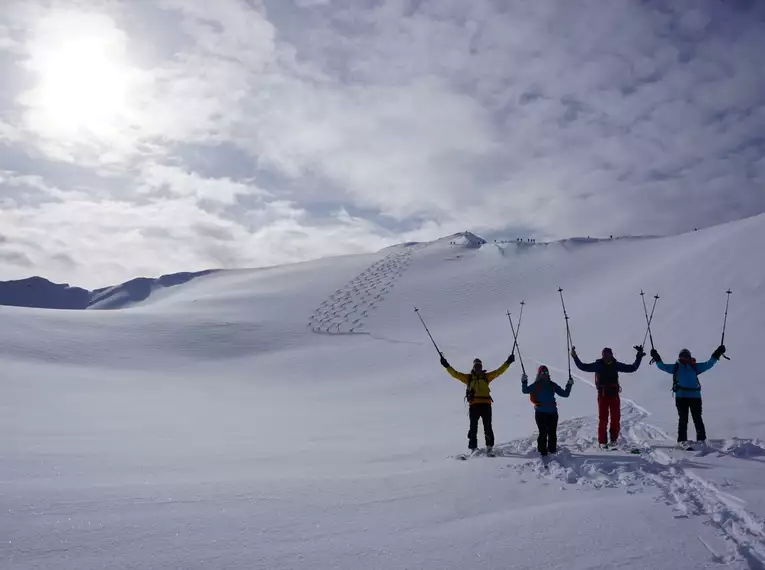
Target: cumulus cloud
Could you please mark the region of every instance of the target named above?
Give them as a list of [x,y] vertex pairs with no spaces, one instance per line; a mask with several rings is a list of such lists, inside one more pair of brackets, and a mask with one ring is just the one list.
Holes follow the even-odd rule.
[[226,0],[166,0],[156,3],[6,1],[0,20],[0,70],[10,79],[0,89],[0,195],[0,220],[6,241],[0,243],[0,277],[31,271],[97,286],[135,276],[181,270],[271,264],[378,248],[398,241],[433,238],[467,228],[496,236],[521,230],[540,237],[562,237],[573,234],[672,233],[765,211],[765,72],[758,55],[765,52],[765,6],[754,2],[709,0],[655,0],[639,3],[461,0]]
[[135,189],[142,194],[160,193],[166,191],[172,195],[196,197],[200,201],[216,202],[228,205],[235,204],[238,196],[269,196],[268,192],[258,188],[255,184],[244,181],[234,181],[227,177],[217,178],[206,178],[195,172],[190,172],[180,167],[153,163],[147,163],[142,166],[140,174],[140,185]]

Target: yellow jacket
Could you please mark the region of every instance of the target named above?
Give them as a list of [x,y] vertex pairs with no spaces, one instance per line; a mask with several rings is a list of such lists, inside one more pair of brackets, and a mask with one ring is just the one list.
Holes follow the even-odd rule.
[[493,371],[489,372],[483,371],[483,373],[475,376],[472,372],[468,374],[462,373],[449,366],[446,369],[449,374],[456,379],[467,385],[469,389],[473,389],[474,393],[473,397],[469,402],[470,405],[479,404],[492,403],[489,384],[509,368],[510,363],[506,361],[500,367]]

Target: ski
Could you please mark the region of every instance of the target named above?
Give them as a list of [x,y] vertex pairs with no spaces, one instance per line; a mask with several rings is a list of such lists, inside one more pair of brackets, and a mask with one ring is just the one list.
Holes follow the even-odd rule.
[[639,447],[635,446],[627,446],[623,445],[621,446],[610,444],[599,448],[600,451],[615,452],[622,452],[622,453],[638,455],[643,453],[644,450]]
[[491,451],[491,454],[487,453],[485,449],[476,449],[466,453],[456,454],[455,458],[459,460],[466,460],[475,457],[482,457],[480,456],[489,457],[494,457],[495,453]]

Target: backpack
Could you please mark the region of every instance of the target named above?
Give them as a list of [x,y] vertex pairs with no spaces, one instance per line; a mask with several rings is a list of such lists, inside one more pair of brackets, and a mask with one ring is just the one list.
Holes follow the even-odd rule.
[[533,391],[529,393],[529,398],[531,402],[535,407],[540,404],[540,402],[537,396],[537,394],[540,390],[541,389],[539,383],[539,381],[536,381],[534,385],[534,389]]
[[[475,383],[479,381],[482,377],[488,384],[487,374],[483,371],[478,375],[474,374],[471,370],[470,377],[466,385],[465,400],[469,403],[471,403],[475,395]],[[493,402],[493,400],[489,395],[489,397]]]
[[[534,386],[534,390],[530,392],[529,397],[531,402],[535,407],[535,408],[539,405],[546,405],[538,399],[538,394],[542,391],[543,385],[540,381],[536,381]],[[557,407],[555,400],[555,389],[557,385],[551,380],[549,380],[550,389],[552,393],[552,397],[551,401],[546,404],[555,408]]]
[[677,362],[675,363],[673,373],[673,378],[672,393],[676,394],[678,390],[693,391],[701,391],[701,387],[700,382],[698,379],[698,373],[696,367],[696,359],[692,357],[690,364],[691,367],[696,374],[696,380],[699,386],[694,388],[680,387],[678,385],[677,379],[679,368],[679,363]]
[[621,392],[621,388],[619,384],[618,372],[616,368],[616,362],[614,361],[611,366],[606,365],[605,361],[601,359],[602,365],[602,371],[595,374],[595,382],[599,395],[613,396],[617,395]]

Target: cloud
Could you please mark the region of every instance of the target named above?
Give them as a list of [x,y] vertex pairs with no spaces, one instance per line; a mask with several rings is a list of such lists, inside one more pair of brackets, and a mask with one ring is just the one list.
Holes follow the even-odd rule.
[[32,267],[32,262],[27,255],[21,252],[9,250],[0,247],[0,261],[6,262],[10,264],[27,268]]
[[306,259],[378,249],[391,242],[391,235],[377,235],[378,228],[366,221],[338,211],[331,220],[313,221],[307,212],[282,201],[266,204],[262,209],[250,211],[242,223],[227,221],[206,211],[193,198],[187,197],[141,205],[117,201],[69,200],[49,203],[35,207],[21,207],[2,214],[2,225],[6,241],[0,244],[3,252],[17,251],[13,261],[17,264],[23,255],[28,261],[24,267],[46,267],[48,277],[57,280],[71,280],[88,287],[99,287],[127,280],[137,275],[156,275],[173,272],[281,264],[286,259]]
[[253,183],[234,181],[227,177],[221,178],[205,178],[195,172],[190,172],[178,167],[152,163],[147,163],[142,166],[140,178],[141,185],[137,189],[138,193],[149,194],[165,191],[172,195],[194,197],[201,201],[216,202],[229,205],[236,203],[237,196],[268,196],[269,193],[259,188]]
[[168,271],[270,264],[377,248],[399,241],[433,238],[467,228],[496,236],[521,230],[541,237],[677,232],[765,211],[765,72],[758,55],[765,52],[765,7],[762,3],[654,0],[640,3],[560,2],[501,3],[488,0],[340,0],[333,2],[314,0],[164,0],[160,3],[58,2],[7,1],[0,19],[0,69],[9,79],[0,90],[0,219],[14,251],[31,262],[24,269],[95,284]]

